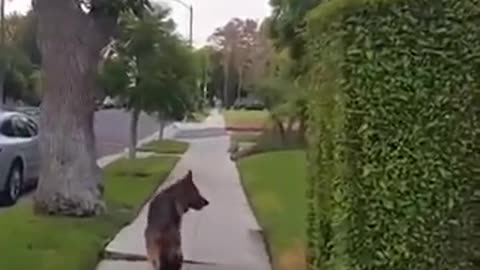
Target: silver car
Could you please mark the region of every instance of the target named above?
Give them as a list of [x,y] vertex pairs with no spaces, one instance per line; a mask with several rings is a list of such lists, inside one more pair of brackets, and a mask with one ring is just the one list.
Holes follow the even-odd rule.
[[38,179],[40,167],[40,157],[38,141],[38,127],[35,121],[27,115],[16,112],[4,112],[0,111],[0,193],[4,199],[10,204],[14,204],[18,199],[21,193],[24,189],[33,187]]

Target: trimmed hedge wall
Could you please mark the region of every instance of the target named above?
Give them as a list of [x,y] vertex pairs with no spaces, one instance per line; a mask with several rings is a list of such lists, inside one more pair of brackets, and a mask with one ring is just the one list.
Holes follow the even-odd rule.
[[307,79],[311,84],[309,104],[310,182],[309,248],[308,261],[310,269],[407,270],[431,270],[480,269],[480,38],[480,0],[331,0],[317,7],[309,16],[310,73]]

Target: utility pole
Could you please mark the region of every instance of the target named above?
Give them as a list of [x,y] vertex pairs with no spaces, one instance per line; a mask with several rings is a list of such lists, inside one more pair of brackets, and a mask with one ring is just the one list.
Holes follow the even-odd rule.
[[193,32],[194,20],[193,22],[194,16],[194,12],[193,5],[187,3],[181,0],[173,0],[178,3],[184,7],[188,10],[190,14],[189,31],[189,38],[190,46],[193,47]]
[[190,45],[193,49],[193,21],[194,17],[192,16],[194,16],[193,5],[190,5],[190,9],[189,7],[190,13],[190,29],[189,33],[190,39]]

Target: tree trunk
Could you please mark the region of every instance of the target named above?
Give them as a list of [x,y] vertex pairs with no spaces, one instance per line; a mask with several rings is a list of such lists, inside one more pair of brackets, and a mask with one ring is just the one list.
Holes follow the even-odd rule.
[[160,112],[158,119],[159,123],[158,140],[160,141],[164,139],[164,132],[166,124],[165,118]]
[[138,109],[133,109],[132,111],[130,125],[130,133],[129,154],[129,159],[134,160],[132,159],[136,159],[137,148],[138,138],[138,121],[140,116],[140,112],[142,112]]
[[296,118],[295,116],[290,116],[288,122],[287,127],[285,132],[286,134],[286,139],[290,141],[291,140],[295,140],[294,136],[292,135],[294,134],[293,130],[294,124],[295,124],[297,119]]
[[224,66],[224,87],[223,85],[224,98],[223,105],[224,107],[228,107],[229,105],[229,97],[228,93],[229,83],[229,66],[228,64]]
[[306,117],[302,117],[300,120],[299,129],[299,134],[298,134],[300,142],[305,142],[305,136],[307,131],[307,127],[306,123],[307,121]]
[[0,62],[0,109],[5,105],[6,99],[6,95],[5,91],[4,86],[6,71],[6,60],[5,39],[5,0],[0,0],[0,21],[1,25],[0,34],[0,51],[1,49],[0,56],[1,57]]
[[286,135],[285,130],[282,119],[280,118],[273,118],[275,125],[278,130],[280,137],[282,145],[283,144],[286,142]]
[[41,106],[40,127],[40,148],[42,165],[38,190],[35,197],[35,212],[43,214],[53,214],[75,216],[87,216],[99,214],[104,211],[104,204],[102,200],[103,188],[101,181],[101,171],[97,165],[96,158],[95,139],[93,125],[95,104],[94,99],[96,87],[97,66],[102,46],[108,39],[101,36],[96,26],[96,21],[83,12],[75,1],[55,0],[36,0],[33,5],[39,19],[38,28],[38,42],[42,57],[42,88],[43,98]]
[[289,134],[292,134],[293,132],[293,127],[297,119],[295,118],[297,117],[291,116],[289,119],[286,132]]
[[4,63],[3,60],[1,64],[0,62],[0,65],[2,65],[0,68],[0,109],[4,107],[6,102],[6,93],[4,85],[5,83],[5,76],[6,72],[5,71]]
[[242,70],[239,70],[238,86],[237,91],[237,99],[240,99],[241,97],[241,93],[243,86],[243,74]]

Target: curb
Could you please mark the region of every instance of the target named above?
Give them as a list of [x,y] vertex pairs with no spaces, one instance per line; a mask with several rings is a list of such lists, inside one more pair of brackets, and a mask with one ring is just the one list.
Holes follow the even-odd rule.
[[266,130],[266,128],[262,127],[243,127],[227,126],[226,129],[227,131],[232,132],[262,132]]
[[[97,165],[102,169],[114,162],[126,157],[128,152],[128,147],[126,147],[123,151],[118,153],[106,156],[99,159],[97,159]],[[156,132],[151,135],[143,139],[139,140],[137,144],[137,148],[143,147],[145,145],[155,140],[156,140],[157,136],[158,136],[157,132]],[[178,129],[177,128],[174,123],[164,128],[168,128],[170,127],[174,130]],[[173,136],[171,137],[175,137],[175,136],[176,131]]]

